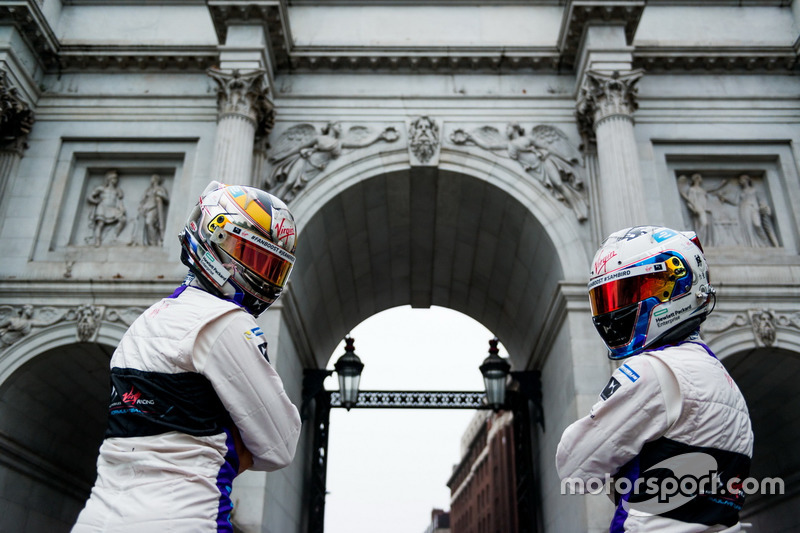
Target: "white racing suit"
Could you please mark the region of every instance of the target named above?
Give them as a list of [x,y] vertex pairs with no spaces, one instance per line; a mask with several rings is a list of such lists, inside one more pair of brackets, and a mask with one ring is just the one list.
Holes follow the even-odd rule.
[[253,470],[271,471],[287,466],[293,458],[301,426],[298,411],[285,393],[281,379],[268,361],[265,338],[251,315],[232,302],[220,299],[198,288],[183,286],[144,312],[125,333],[111,360],[111,395],[107,430],[97,463],[98,476],[90,496],[73,529],[73,533],[126,532],[232,532],[230,489],[239,468],[238,437],[253,457]]
[[696,339],[650,351],[628,358],[614,373],[588,416],[575,422],[564,431],[557,450],[556,465],[563,487],[583,487],[586,492],[598,492],[607,476],[613,476],[608,486],[618,490],[614,495],[616,509],[609,532],[641,532],[688,533],[736,529],[744,497],[740,483],[748,477],[753,446],[753,436],[747,407],[740,391],[723,366],[705,344]]

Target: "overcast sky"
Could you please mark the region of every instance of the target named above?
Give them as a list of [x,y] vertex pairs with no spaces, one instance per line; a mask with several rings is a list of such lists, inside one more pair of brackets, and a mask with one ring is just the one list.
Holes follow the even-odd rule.
[[[333,409],[331,413],[325,528],[326,533],[423,533],[430,521],[430,513],[433,508],[449,509],[449,489],[445,486],[453,467],[459,461],[461,435],[475,414],[473,410],[371,409]],[[417,309],[400,307],[385,311],[368,319],[352,331],[357,354],[365,365],[361,380],[360,390],[483,390],[483,380],[478,368],[487,355],[492,332],[467,316],[445,308]],[[345,349],[342,341],[326,367],[330,369]],[[326,389],[333,390],[339,388],[335,375],[326,380]],[[501,345],[501,356],[508,356]]]

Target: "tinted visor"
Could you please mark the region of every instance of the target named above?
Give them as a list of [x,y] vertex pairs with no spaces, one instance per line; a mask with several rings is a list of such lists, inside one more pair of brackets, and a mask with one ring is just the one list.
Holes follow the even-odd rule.
[[598,316],[592,318],[593,323],[600,336],[609,348],[613,348],[626,345],[631,341],[635,327],[639,312],[639,306],[634,304],[625,308]]
[[294,263],[294,256],[270,242],[248,231],[228,223],[225,227],[227,233],[226,237],[218,246],[234,259],[248,269],[251,273],[276,286],[282,288],[288,279]]
[[652,297],[656,297],[662,302],[666,302],[672,297],[677,279],[684,277],[688,272],[678,257],[671,257],[667,261],[645,265],[640,265],[626,269],[619,270],[590,282],[589,296],[593,316],[603,315],[626,307]]

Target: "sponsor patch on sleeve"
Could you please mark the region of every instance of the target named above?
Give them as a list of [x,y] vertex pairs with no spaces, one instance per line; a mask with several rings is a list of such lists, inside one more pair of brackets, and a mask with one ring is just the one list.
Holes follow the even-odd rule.
[[267,351],[268,343],[264,338],[264,334],[260,327],[256,327],[243,333],[247,340],[256,343],[258,349],[267,362],[270,362]]
[[626,364],[623,364],[619,369],[630,381],[635,383],[641,376],[637,373],[630,367]]
[[601,390],[600,397],[604,400],[606,400],[612,396],[621,386],[620,382],[612,376],[602,391]]

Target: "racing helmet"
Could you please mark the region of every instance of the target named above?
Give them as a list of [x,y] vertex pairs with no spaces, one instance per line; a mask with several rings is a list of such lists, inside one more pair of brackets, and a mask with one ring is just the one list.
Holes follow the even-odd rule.
[[682,340],[697,330],[710,311],[709,303],[715,292],[710,282],[708,266],[699,240],[694,232],[681,232],[658,226],[637,226],[615,232],[604,241],[594,257],[588,287],[593,323],[608,349],[610,359],[621,359],[637,354],[649,347],[653,348]]
[[181,260],[193,273],[206,290],[240,305],[256,317],[278,299],[288,280],[294,264],[297,233],[293,216],[286,205],[278,198],[261,190],[248,186],[226,185],[213,180],[202,194],[179,236],[182,248]]

